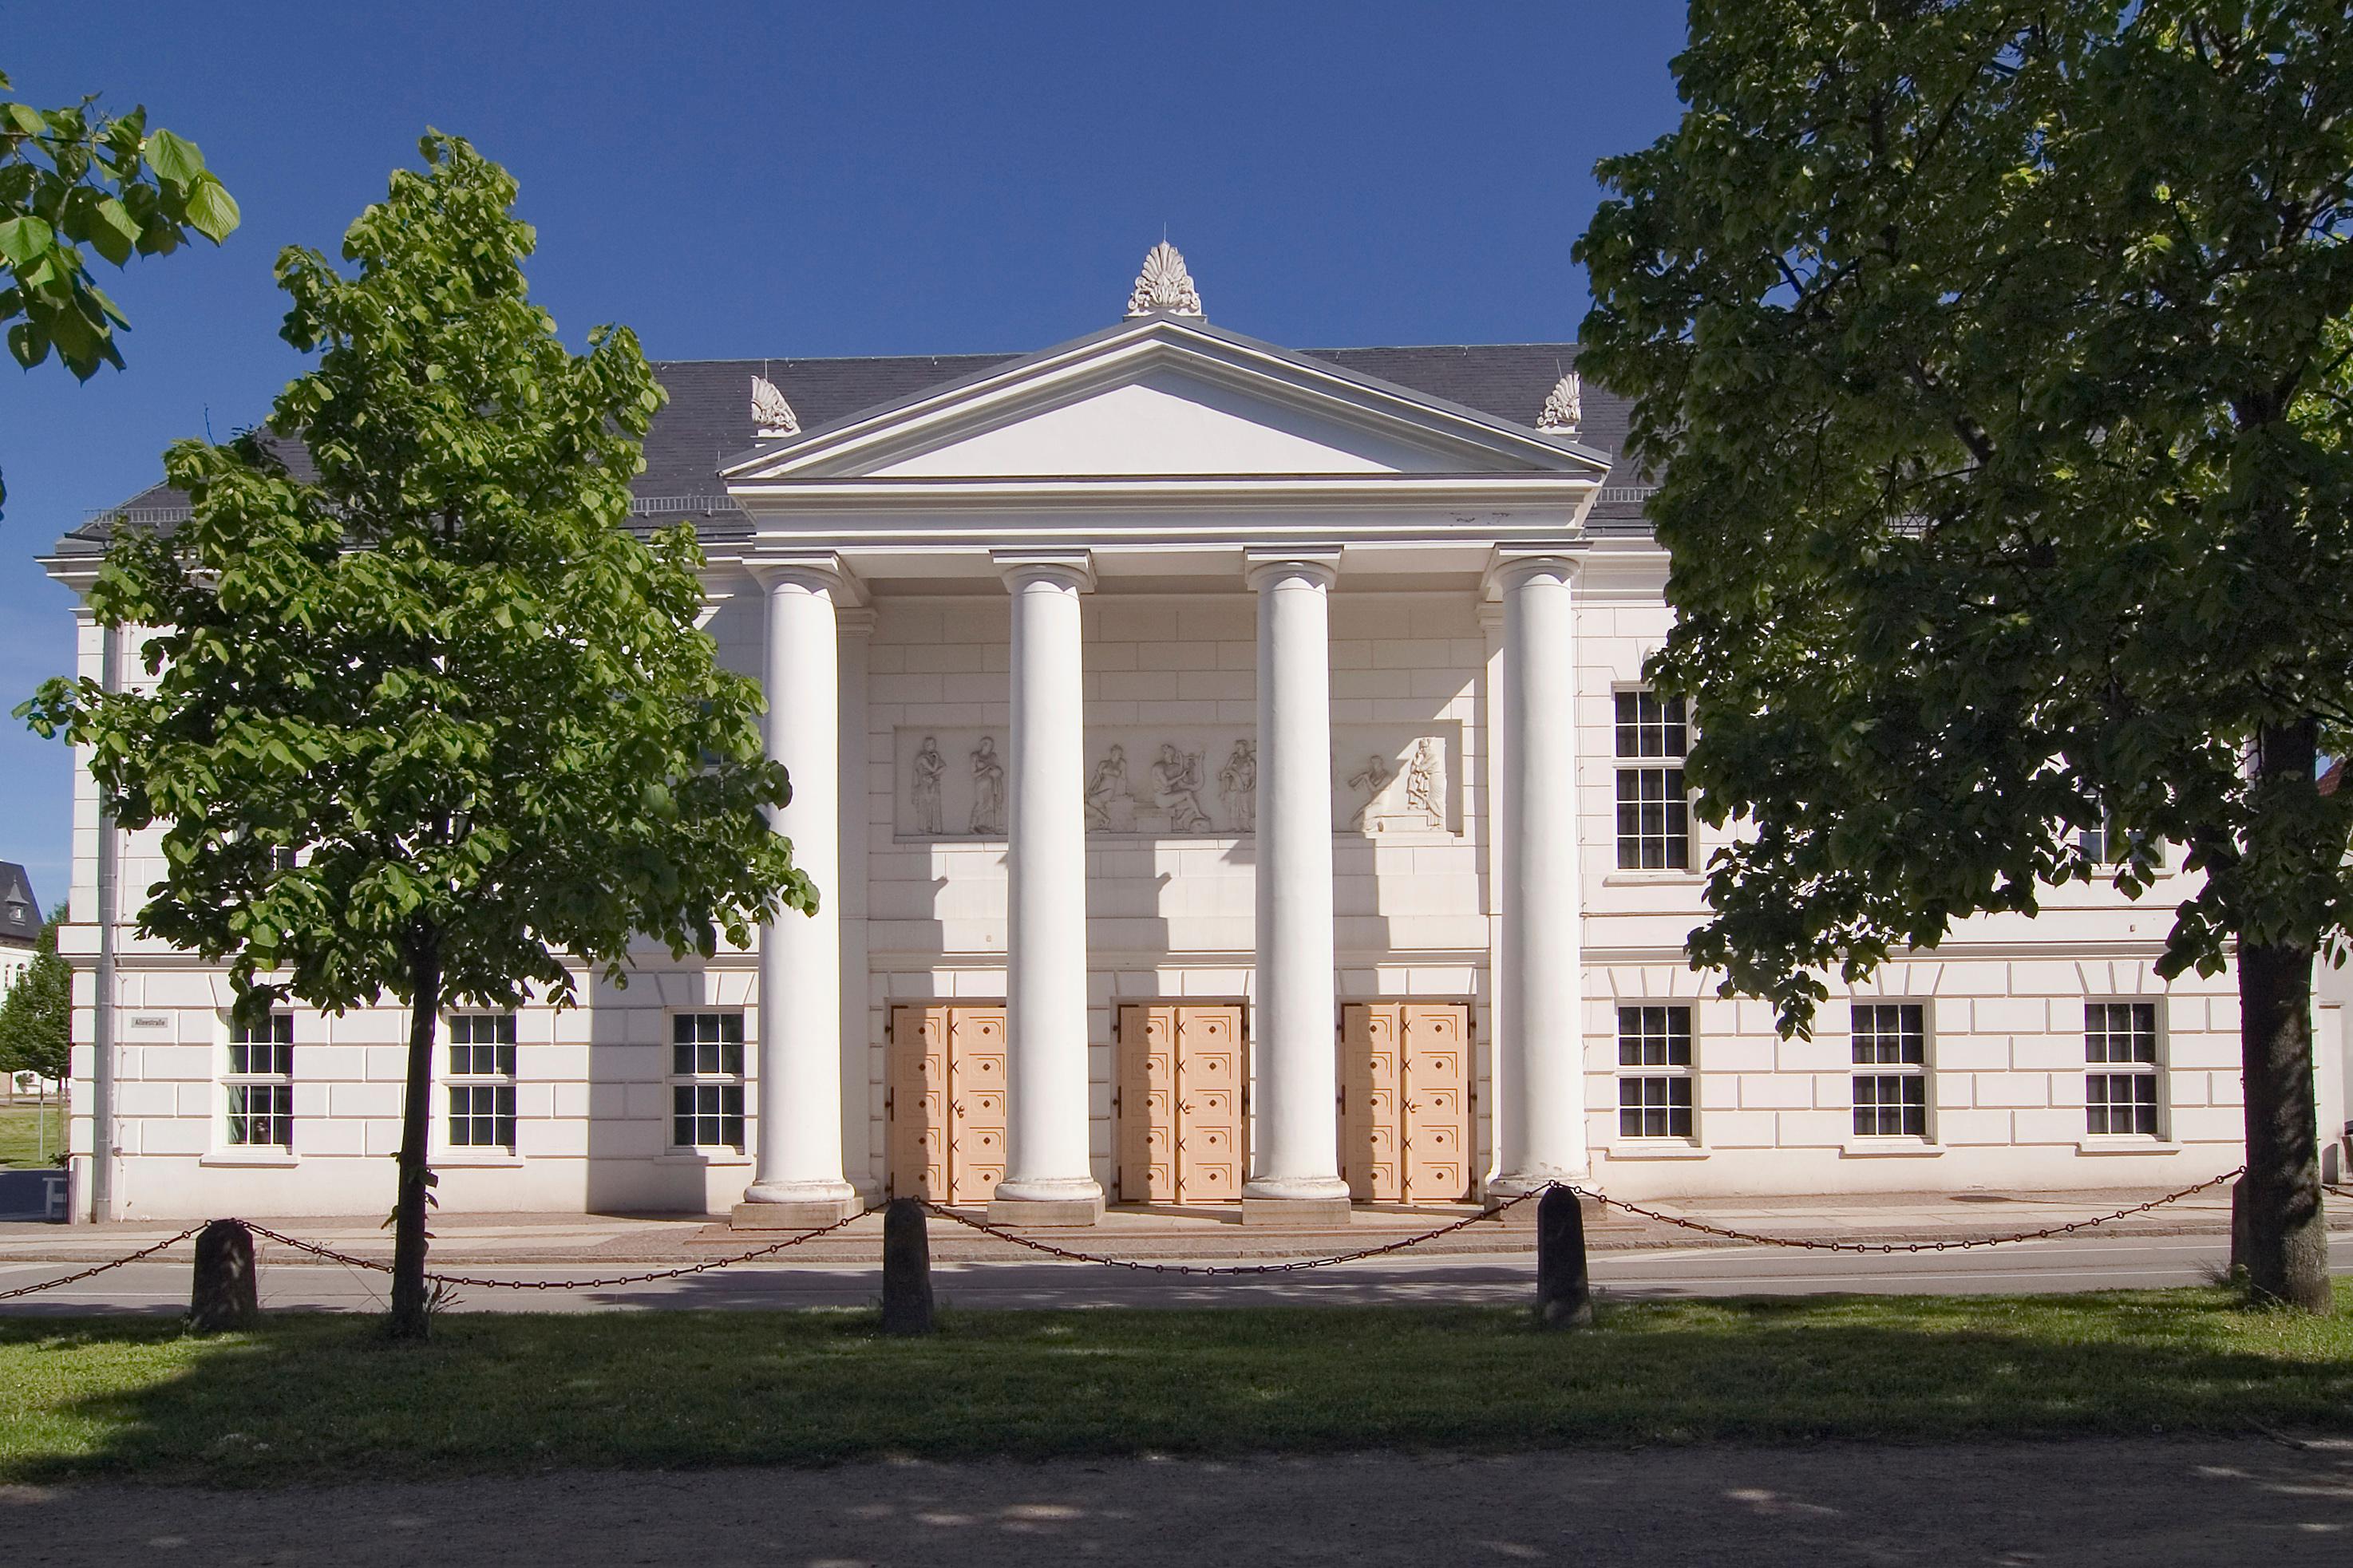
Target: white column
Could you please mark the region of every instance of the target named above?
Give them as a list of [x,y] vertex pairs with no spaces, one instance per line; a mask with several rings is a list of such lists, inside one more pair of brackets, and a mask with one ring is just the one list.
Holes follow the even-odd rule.
[[868,700],[869,650],[877,615],[872,608],[838,608],[839,639],[839,837],[838,911],[841,963],[840,1020],[844,1173],[866,1205],[879,1205],[884,1195],[874,1149],[872,1018],[869,1009],[870,962],[867,931],[867,829],[870,808],[868,773],[869,712]]
[[1083,728],[1081,593],[1092,584],[1083,558],[1000,561],[1011,595],[1010,742],[1007,767],[1008,903],[1007,991],[1008,1115],[1007,1170],[991,1200],[991,1215],[1033,1224],[1092,1224],[1101,1213],[1103,1193],[1092,1174],[1090,1147]]
[[1346,1205],[1347,1194],[1337,1160],[1332,783],[1327,594],[1336,574],[1331,559],[1269,558],[1252,561],[1248,580],[1258,594],[1255,1061],[1252,1173],[1243,1191],[1247,1216],[1251,1201]]
[[839,661],[837,597],[844,592],[839,576],[819,567],[761,565],[754,567],[766,591],[767,616],[764,674],[767,705],[767,755],[788,770],[793,798],[772,816],[776,829],[790,839],[797,865],[816,883],[819,903],[814,915],[781,910],[762,929],[759,953],[758,1112],[754,1179],[736,1211],[736,1222],[769,1226],[827,1223],[857,1207],[856,1192],[843,1177],[841,1121]]
[[1589,1170],[1586,1134],[1577,808],[1576,665],[1572,564],[1563,557],[1509,560],[1499,568],[1504,604],[1503,734],[1500,738],[1500,937],[1496,957],[1496,1161],[1487,1189],[1491,1201],[1513,1197],[1555,1180],[1583,1179]]

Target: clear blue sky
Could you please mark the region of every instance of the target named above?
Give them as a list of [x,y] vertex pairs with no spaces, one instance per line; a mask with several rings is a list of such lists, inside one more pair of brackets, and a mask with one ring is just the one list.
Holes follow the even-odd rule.
[[142,263],[102,281],[132,319],[127,369],[78,386],[58,366],[0,370],[0,456],[11,497],[0,527],[0,858],[25,862],[46,908],[65,892],[69,838],[69,754],[4,717],[44,676],[70,670],[70,598],[33,563],[62,531],[153,482],[167,442],[254,421],[302,362],[275,336],[283,308],[269,269],[286,244],[327,248],[429,125],[465,135],[513,171],[541,245],[530,278],[570,340],[617,320],[659,358],[1034,350],[1115,321],[1142,254],[1166,226],[1220,325],[1294,346],[1572,339],[1588,298],[1567,253],[1599,198],[1591,164],[1669,129],[1683,9],[1671,0],[1555,0],[1549,5],[1233,3],[623,5],[24,5],[0,0],[0,63],[22,100],[47,106],[96,91],[196,141],[243,205],[244,225],[227,244]]

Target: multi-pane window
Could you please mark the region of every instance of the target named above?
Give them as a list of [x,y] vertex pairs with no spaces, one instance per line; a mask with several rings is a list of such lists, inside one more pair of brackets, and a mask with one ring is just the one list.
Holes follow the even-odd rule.
[[512,1013],[457,1015],[448,1019],[448,1142],[451,1148],[515,1149],[516,1020]]
[[293,1115],[291,1091],[292,1018],[290,1013],[273,1012],[257,1023],[231,1023],[228,1047],[228,1069],[225,1082],[227,1096],[227,1142],[230,1146],[290,1149]]
[[1690,865],[1689,810],[1683,763],[1689,743],[1685,703],[1681,697],[1662,698],[1646,689],[1615,694],[1615,751],[1617,758],[1617,865],[1623,869],[1687,869]]
[[744,1145],[744,1034],[740,1012],[677,1014],[673,1019],[672,1092],[673,1103],[672,1145],[681,1148],[731,1148],[740,1152]]
[[1692,1010],[1688,1005],[1630,1005],[1618,1009],[1620,1135],[1626,1138],[1689,1138],[1693,1137]]
[[2088,1133],[2156,1136],[2158,1132],[2158,1045],[2155,1004],[2142,1002],[2087,1003],[2085,1029],[2086,1073],[2086,1128]]
[[1854,1134],[1866,1137],[1927,1137],[1926,1010],[1921,1004],[1854,1004],[1852,1008],[1852,1060],[1857,1069],[1852,1078]]

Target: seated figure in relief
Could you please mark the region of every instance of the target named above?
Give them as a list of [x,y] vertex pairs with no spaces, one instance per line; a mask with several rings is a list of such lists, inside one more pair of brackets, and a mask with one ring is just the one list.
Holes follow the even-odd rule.
[[1168,812],[1170,830],[1178,833],[1198,833],[1214,826],[1209,816],[1201,806],[1198,796],[1201,784],[1201,754],[1182,752],[1175,743],[1163,743],[1153,771],[1157,804]]
[[1364,797],[1350,818],[1350,827],[1368,831],[1367,814],[1397,776],[1397,768],[1392,761],[1377,753],[1367,756],[1364,766],[1347,780],[1350,788],[1362,791]]
[[1236,833],[1254,833],[1256,768],[1253,741],[1244,738],[1236,742],[1230,756],[1219,774],[1221,797],[1227,807],[1230,825]]

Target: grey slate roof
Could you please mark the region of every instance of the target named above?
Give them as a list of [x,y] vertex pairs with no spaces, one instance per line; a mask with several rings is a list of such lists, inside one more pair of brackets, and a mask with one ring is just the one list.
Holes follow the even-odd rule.
[[[725,538],[745,526],[716,476],[718,467],[757,444],[749,405],[750,377],[762,374],[782,391],[807,431],[1028,356],[1007,353],[936,356],[656,361],[651,367],[670,398],[653,421],[645,444],[646,470],[633,482],[637,509],[648,525],[693,516],[705,538]],[[1549,391],[1577,357],[1574,343],[1366,347],[1298,351],[1358,375],[1374,377],[1517,424],[1533,426]],[[1629,419],[1626,403],[1588,384],[1578,443],[1614,458],[1622,448]],[[1596,532],[1644,531],[1640,501],[1624,494],[1633,477],[1618,472],[1592,518]],[[185,505],[183,495],[159,484],[122,504],[134,521],[167,527]],[[61,549],[87,551],[104,542],[112,510],[67,534]],[[311,477],[306,454],[290,442],[280,449],[298,477]]]
[[37,942],[44,921],[28,878],[21,864],[0,861],[0,947],[31,947]]

